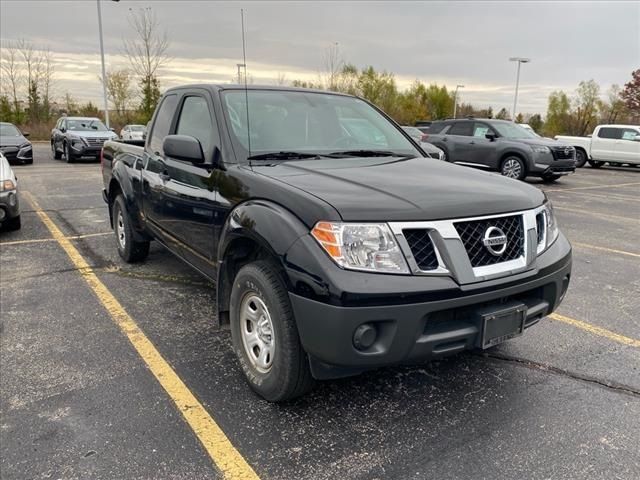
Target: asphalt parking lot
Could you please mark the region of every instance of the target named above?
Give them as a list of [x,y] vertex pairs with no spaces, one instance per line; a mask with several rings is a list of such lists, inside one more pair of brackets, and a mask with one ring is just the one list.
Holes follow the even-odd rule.
[[[640,168],[585,168],[553,185],[536,184],[553,200],[562,230],[575,246],[571,289],[558,312],[522,336],[484,354],[471,353],[420,366],[390,368],[347,379],[322,383],[310,395],[289,404],[272,405],[255,396],[245,383],[230,346],[229,330],[217,328],[214,287],[156,244],[144,264],[127,266],[118,257],[104,202],[99,163],[68,164],[51,159],[48,145],[36,144],[34,165],[14,167],[22,191],[23,229],[0,234],[1,289],[0,402],[0,475],[3,479],[54,478],[200,479],[255,475],[262,479],[415,479],[434,478],[515,479],[640,479]],[[221,432],[195,428],[184,420],[190,406],[178,406],[158,381],[155,363],[143,360],[133,338],[146,337],[181,382],[176,388],[194,396]],[[93,273],[116,302],[106,302],[90,288]],[[127,331],[114,312],[121,307],[142,333]],[[64,249],[71,244],[88,266],[79,268]],[[55,239],[47,220],[62,232]],[[224,463],[243,460],[233,468]]]

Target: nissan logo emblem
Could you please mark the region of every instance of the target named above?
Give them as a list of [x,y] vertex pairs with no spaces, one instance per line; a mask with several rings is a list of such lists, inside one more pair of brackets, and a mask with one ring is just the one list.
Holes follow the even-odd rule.
[[564,150],[565,155],[568,156],[570,155],[571,149],[568,147],[567,146]]
[[492,226],[487,228],[484,234],[482,242],[483,244],[490,253],[495,256],[499,256],[503,254],[507,247],[507,237],[503,230],[494,226]]

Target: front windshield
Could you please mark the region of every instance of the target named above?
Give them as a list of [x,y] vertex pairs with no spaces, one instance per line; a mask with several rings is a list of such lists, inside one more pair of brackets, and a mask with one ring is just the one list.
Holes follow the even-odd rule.
[[72,131],[108,131],[107,127],[98,119],[67,119],[67,130]]
[[143,132],[144,130],[144,126],[142,125],[131,125],[130,127],[130,131],[137,132]]
[[20,136],[21,134],[17,128],[14,125],[10,124],[3,124],[1,125],[0,126],[0,136],[8,136],[6,137],[15,136]]
[[500,136],[509,139],[527,139],[538,138],[535,133],[531,132],[524,128],[519,125],[512,123],[503,123],[501,122],[492,124],[492,127],[498,132]]
[[[268,153],[291,152],[307,153],[323,155],[341,151],[368,150],[385,150],[403,156],[422,156],[394,125],[364,101],[353,97],[313,92],[273,90],[229,90],[223,92],[223,106],[236,152],[245,158],[249,157],[249,137],[251,155]],[[250,137],[247,128],[247,106],[244,95],[248,96]]]

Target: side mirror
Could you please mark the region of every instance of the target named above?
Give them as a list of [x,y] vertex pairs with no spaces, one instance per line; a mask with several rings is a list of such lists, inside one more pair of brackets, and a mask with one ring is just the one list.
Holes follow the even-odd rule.
[[116,131],[116,129],[114,128],[109,128],[110,131],[115,133]]
[[22,132],[22,134],[25,138],[30,136],[30,133],[28,132]]
[[166,156],[180,160],[191,162],[195,164],[200,164],[204,163],[204,156],[201,144],[195,137],[184,135],[168,135],[163,142],[163,151]]
[[485,138],[486,138],[493,142],[497,137],[498,136],[494,133],[489,132],[491,133],[485,133]]
[[61,133],[66,133],[66,129],[65,127],[61,127],[60,130]]

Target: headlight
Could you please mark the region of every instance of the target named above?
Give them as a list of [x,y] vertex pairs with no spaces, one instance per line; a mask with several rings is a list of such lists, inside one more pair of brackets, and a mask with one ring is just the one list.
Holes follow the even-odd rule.
[[1,182],[0,183],[0,192],[15,190],[16,186],[15,184],[12,180],[8,179]]
[[21,150],[26,148],[31,147],[31,143],[29,142],[27,142],[19,146],[20,151]]
[[547,200],[543,206],[543,208],[538,214],[537,222],[538,236],[538,240],[537,253],[540,254],[552,245],[558,237],[559,231],[553,208],[551,201]]
[[396,273],[409,274],[409,268],[393,234],[387,224],[362,223],[364,224],[329,222],[318,222],[311,232],[313,236],[332,259],[341,267],[347,269],[386,273]]
[[546,146],[541,146],[534,145],[530,146],[533,151],[537,153],[550,153],[550,149]]

